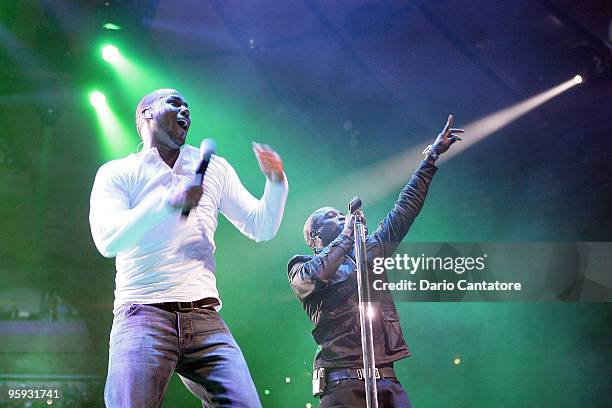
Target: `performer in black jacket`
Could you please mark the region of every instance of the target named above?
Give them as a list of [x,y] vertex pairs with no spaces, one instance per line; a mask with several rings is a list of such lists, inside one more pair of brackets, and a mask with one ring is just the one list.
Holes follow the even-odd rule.
[[[353,214],[345,215],[332,207],[323,207],[311,214],[304,225],[304,238],[315,255],[296,255],[288,263],[288,275],[293,291],[297,295],[314,326],[312,334],[319,347],[314,361],[313,394],[321,396],[321,408],[342,407],[365,407],[365,399],[356,271],[353,246]],[[460,138],[456,133],[463,133],[462,129],[451,128],[454,116],[450,115],[445,127],[433,143],[423,153],[426,157],[402,191],[394,207],[382,221],[376,231],[366,237],[366,246],[368,265],[372,265],[372,258],[391,256],[421,210],[431,181],[437,169],[434,163],[438,156],[448,150],[449,146]],[[377,306],[373,323],[375,361],[380,377],[377,381],[379,407],[411,407],[408,398],[393,370],[393,363],[410,355],[399,322],[399,318],[391,294],[387,292],[372,291]]]

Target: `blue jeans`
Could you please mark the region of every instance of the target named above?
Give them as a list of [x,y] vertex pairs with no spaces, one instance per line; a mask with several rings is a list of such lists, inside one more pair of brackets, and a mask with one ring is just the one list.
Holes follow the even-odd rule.
[[109,363],[105,392],[105,403],[108,408],[122,407],[160,407],[171,375],[176,371],[190,390],[203,401],[203,406],[224,407],[261,407],[258,395],[241,351],[223,320],[215,310],[199,309],[185,313],[168,312],[149,305],[131,304],[120,308],[114,318],[110,338]]

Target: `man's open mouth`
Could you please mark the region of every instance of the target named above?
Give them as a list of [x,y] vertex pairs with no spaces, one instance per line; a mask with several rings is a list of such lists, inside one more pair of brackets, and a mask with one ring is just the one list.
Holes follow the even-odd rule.
[[187,131],[188,129],[188,124],[187,120],[183,119],[177,119],[177,123],[183,130]]

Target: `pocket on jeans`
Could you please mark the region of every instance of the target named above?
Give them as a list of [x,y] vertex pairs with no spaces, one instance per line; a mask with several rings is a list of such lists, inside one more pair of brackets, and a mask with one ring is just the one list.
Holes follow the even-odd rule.
[[209,324],[216,325],[220,327],[226,327],[225,323],[218,312],[214,309],[204,308],[193,309],[193,313],[197,315],[201,320],[205,321]]
[[115,323],[119,323],[137,314],[140,309],[141,309],[143,305],[141,304],[129,304],[120,310],[119,314],[117,315],[117,319]]
[[216,310],[215,309],[207,308],[197,308],[193,310],[193,312],[199,315],[201,315],[212,318],[213,319],[218,319],[220,316]]

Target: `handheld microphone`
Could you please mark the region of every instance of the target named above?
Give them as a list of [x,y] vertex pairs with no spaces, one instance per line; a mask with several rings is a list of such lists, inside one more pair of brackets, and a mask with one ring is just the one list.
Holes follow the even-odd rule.
[[356,196],[351,199],[349,203],[348,208],[349,213],[353,214],[361,208],[362,202],[359,196]]
[[[216,143],[211,139],[206,138],[202,142],[200,148],[200,152],[201,162],[196,172],[196,173],[193,185],[202,185],[204,176],[210,162],[211,156],[215,153],[216,149]],[[184,209],[181,214],[183,217],[187,217],[190,213],[190,209]]]
[[[360,210],[362,205],[362,201],[359,196],[354,196],[350,201],[348,205],[348,209],[349,213],[354,214],[354,215]],[[361,222],[363,221],[361,216],[357,215],[355,219],[356,222]]]

